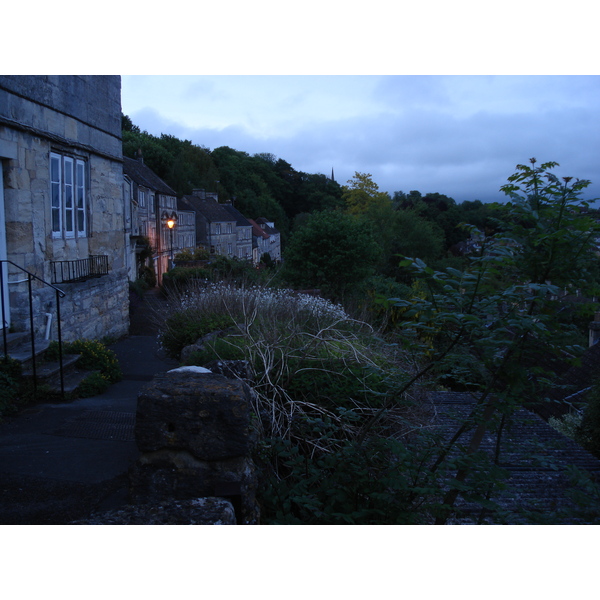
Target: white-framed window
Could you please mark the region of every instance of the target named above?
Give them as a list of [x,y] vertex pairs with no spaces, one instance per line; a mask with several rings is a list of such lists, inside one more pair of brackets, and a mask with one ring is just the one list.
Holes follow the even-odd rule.
[[222,224],[219,223],[215,224],[215,233],[216,235],[220,235],[221,233],[221,225]]
[[230,257],[233,253],[233,247],[231,243],[228,243],[227,247],[228,249],[228,254]]
[[87,230],[87,212],[86,199],[87,193],[86,168],[85,161],[53,152],[50,156],[50,182],[52,237],[57,238],[66,237],[64,238],[85,237]]
[[86,197],[85,174],[85,165],[83,161],[77,159],[76,164],[76,225],[78,237],[85,237],[87,228],[86,207]]
[[146,205],[146,194],[145,190],[139,189],[138,190],[138,202],[140,207],[144,208]]
[[232,223],[227,223],[227,234],[232,234]]

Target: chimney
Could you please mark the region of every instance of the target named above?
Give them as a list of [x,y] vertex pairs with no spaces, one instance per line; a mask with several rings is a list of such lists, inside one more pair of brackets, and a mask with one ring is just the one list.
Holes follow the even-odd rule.
[[193,189],[192,191],[192,195],[204,199],[206,195],[204,189]]
[[137,153],[137,160],[143,164],[144,164],[143,154],[142,153],[142,149],[140,148],[138,148]]

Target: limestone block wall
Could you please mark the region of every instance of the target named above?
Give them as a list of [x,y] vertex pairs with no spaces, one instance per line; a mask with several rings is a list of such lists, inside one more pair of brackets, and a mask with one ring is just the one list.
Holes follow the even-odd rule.
[[[109,76],[0,76],[0,146],[11,149],[10,156],[1,157],[3,170],[7,258],[48,282],[52,281],[52,261],[87,259],[89,255],[102,255],[108,257],[109,275],[79,283],[56,284],[67,294],[61,303],[64,339],[126,334],[128,327],[128,295],[125,224],[125,209],[122,190],[123,177],[121,132],[120,77]],[[51,152],[84,162],[87,227],[84,235],[54,237],[52,232],[51,185],[50,180]],[[26,283],[10,284],[11,319],[14,329],[29,329],[29,306]],[[43,333],[50,309],[55,305],[55,291],[35,282],[34,287],[34,329]],[[9,268],[9,280],[23,279],[18,270]]]
[[[107,336],[117,338],[127,334],[129,326],[128,299],[129,289],[126,269],[122,269],[100,278],[78,283],[64,284],[57,286],[67,294],[60,301],[62,336],[64,341],[73,341],[80,338],[99,339]],[[48,322],[48,314],[52,314],[49,340],[58,340],[57,312],[56,308],[57,302],[55,290],[44,286],[36,286],[33,298],[34,328],[36,335],[40,339],[45,336]],[[18,298],[20,302],[11,304],[11,314],[16,330],[29,330],[29,306],[25,296],[27,283],[20,284],[22,295],[18,297],[12,291],[12,299]]]
[[67,75],[27,76],[10,76],[0,75],[0,95],[1,115],[12,122],[68,140],[74,140],[97,151],[118,156],[121,152],[121,89],[119,76],[71,76]]

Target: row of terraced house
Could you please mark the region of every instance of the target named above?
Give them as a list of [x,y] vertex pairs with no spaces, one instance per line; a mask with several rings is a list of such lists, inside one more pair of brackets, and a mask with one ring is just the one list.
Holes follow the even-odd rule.
[[[153,249],[152,264],[160,284],[163,273],[170,268],[174,257],[183,250],[205,249],[209,255],[221,255],[250,262],[254,265],[258,265],[264,254],[268,254],[273,262],[281,261],[281,249],[280,234],[273,223],[264,218],[248,219],[235,208],[232,203],[220,203],[215,193],[196,188],[192,194],[180,197],[146,165],[141,154],[136,159],[123,158],[125,204],[130,207],[130,218],[132,228],[130,254],[135,254],[146,243]],[[129,277],[135,280],[139,274],[140,261],[131,260]]]
[[219,203],[215,195],[202,190],[180,197],[145,164],[141,156],[135,159],[123,157],[121,131],[121,83],[120,76],[0,76],[0,288],[2,333],[28,330],[47,339],[54,339],[60,322],[63,339],[118,337],[129,332],[128,300],[129,282],[138,278],[142,255],[154,268],[159,282],[178,251],[203,247],[213,255],[224,255],[257,263],[265,252],[276,262],[281,258],[280,237],[273,223],[265,219],[248,220],[231,204]]

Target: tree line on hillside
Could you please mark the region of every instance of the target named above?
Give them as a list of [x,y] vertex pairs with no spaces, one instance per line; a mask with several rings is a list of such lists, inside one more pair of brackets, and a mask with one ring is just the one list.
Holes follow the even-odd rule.
[[[135,157],[140,150],[146,164],[180,195],[190,194],[195,187],[218,192],[221,201],[232,201],[241,212],[249,216],[263,216],[275,222],[282,234],[284,265],[281,275],[285,284],[300,288],[319,288],[326,295],[338,300],[354,295],[362,298],[379,294],[397,295],[414,282],[414,277],[401,266],[402,257],[419,258],[435,269],[461,268],[469,251],[477,248],[479,238],[484,239],[513,227],[513,216],[505,203],[483,203],[478,200],[459,203],[444,194],[396,191],[391,195],[381,191],[370,174],[357,172],[344,186],[322,174],[310,174],[295,170],[287,161],[267,153],[253,155],[224,146],[212,150],[166,134],[155,136],[142,131],[125,114],[122,118],[124,156]],[[600,274],[593,272],[592,282],[600,281]],[[587,214],[594,216],[598,212],[586,207]]]
[[[301,251],[316,254],[311,269],[301,267],[304,274],[288,270],[289,280],[303,287],[324,287],[338,295],[370,274],[397,280],[403,277],[398,269],[398,256],[411,256],[442,265],[445,261],[454,264],[452,257],[460,252],[460,244],[469,239],[470,233],[459,225],[467,222],[488,234],[496,232],[503,207],[498,204],[485,204],[479,201],[457,203],[454,199],[440,193],[394,192],[393,196],[379,190],[369,174],[358,173],[344,186],[322,174],[310,174],[295,170],[287,161],[267,153],[253,155],[224,146],[212,150],[166,134],[154,136],[134,125],[129,117],[122,115],[123,154],[134,159],[141,150],[145,163],[180,195],[190,194],[195,187],[218,192],[220,200],[233,202],[242,213],[251,216],[264,216],[275,222],[285,244],[298,236],[297,246],[304,246]],[[363,242],[368,239],[378,248],[367,248]],[[295,263],[293,248],[286,260]]]
[[342,190],[339,184],[322,174],[310,174],[295,170],[288,162],[267,153],[253,155],[224,146],[212,150],[166,134],[155,136],[141,130],[126,116],[122,116],[123,154],[134,159],[141,150],[145,163],[180,195],[191,194],[193,189],[198,188],[217,192],[221,201],[233,201],[238,210],[249,217],[263,216],[276,223],[284,238],[288,236],[294,219],[297,215],[340,206]]

